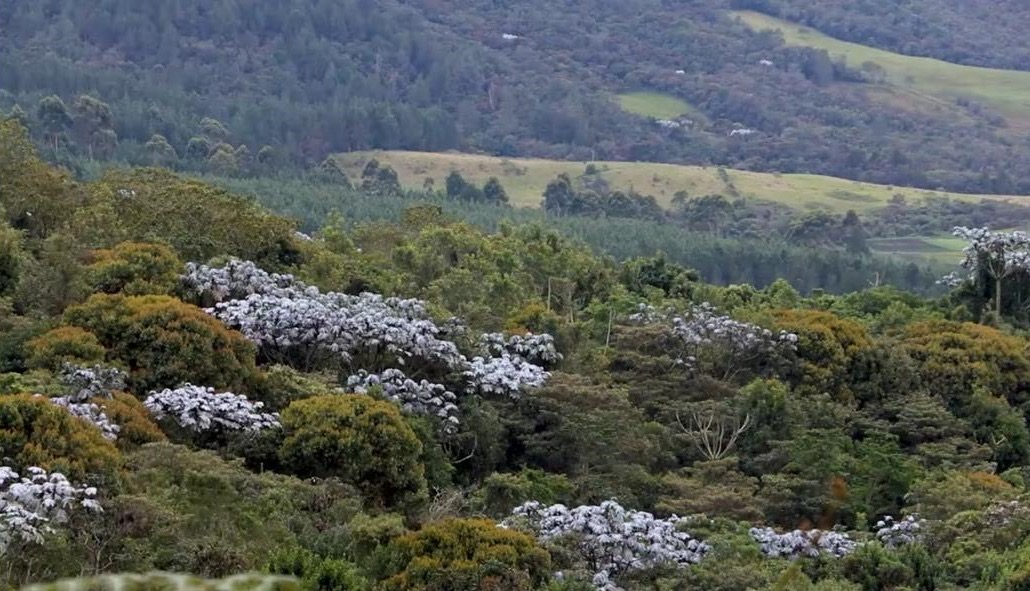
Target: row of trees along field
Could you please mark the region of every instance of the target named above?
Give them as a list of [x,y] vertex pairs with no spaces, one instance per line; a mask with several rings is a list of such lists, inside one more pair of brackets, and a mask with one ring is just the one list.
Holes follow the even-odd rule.
[[[305,0],[272,6],[252,0],[216,3],[182,0],[169,7],[151,7],[125,0],[105,0],[86,6],[67,0],[46,3],[18,0],[0,6],[0,59],[0,108],[24,117],[49,158],[112,158],[138,165],[156,161],[188,169],[247,175],[283,167],[310,169],[334,152],[375,148],[438,151],[453,149],[506,156],[699,163],[766,171],[817,173],[889,184],[973,192],[1030,193],[1030,150],[1001,113],[971,102],[935,101],[933,110],[895,98],[870,75],[811,48],[786,47],[776,33],[755,33],[732,18],[721,0],[629,1],[533,0],[512,7],[487,0],[422,2]],[[673,128],[622,110],[614,95],[640,90],[662,93],[684,103]],[[991,61],[998,46],[1010,47],[1012,37],[987,35],[983,47],[946,47]],[[951,35],[922,35],[923,41],[948,45]],[[918,13],[929,16],[942,3],[925,0]],[[826,3],[819,10],[836,18],[839,4]]]
[[244,588],[390,590],[835,589],[1024,589],[1030,581],[1030,436],[1027,425],[1030,360],[1020,295],[1030,275],[1018,262],[1028,246],[1021,236],[969,231],[970,257],[954,291],[933,300],[888,287],[804,296],[787,282],[722,287],[701,281],[696,272],[661,257],[639,257],[617,264],[538,224],[506,224],[489,233],[448,217],[433,203],[406,209],[397,220],[344,225],[337,216],[303,235],[296,223],[216,186],[156,169],[116,170],[84,183],[42,161],[19,124],[0,122],[0,540],[0,575],[6,587]]

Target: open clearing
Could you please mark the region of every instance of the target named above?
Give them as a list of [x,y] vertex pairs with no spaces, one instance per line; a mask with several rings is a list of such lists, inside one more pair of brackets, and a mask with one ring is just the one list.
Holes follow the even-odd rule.
[[[803,210],[825,210],[841,214],[850,209],[861,212],[883,207],[892,196],[900,193],[911,203],[933,196],[975,201],[983,199],[1024,200],[1030,205],[1030,198],[1013,196],[991,196],[959,194],[872,184],[819,175],[762,173],[707,167],[641,162],[608,162],[593,163],[613,190],[635,190],[640,193],[652,195],[664,206],[669,206],[674,195],[682,190],[691,196],[718,194],[731,198],[740,197],[772,201]],[[353,180],[359,178],[364,165],[372,158],[393,167],[403,185],[410,188],[422,188],[427,178],[431,178],[435,187],[442,188],[449,173],[455,169],[468,181],[481,185],[491,177],[498,177],[515,206],[539,207],[545,186],[561,172],[575,178],[583,175],[587,163],[538,159],[513,159],[460,153],[433,153],[402,151],[375,151],[338,154],[336,158]]]
[[656,92],[641,91],[618,95],[617,99],[623,110],[639,115],[661,119],[672,119],[689,113],[693,110],[687,102],[673,96]]
[[752,11],[733,11],[746,25],[755,30],[779,30],[788,45],[809,47],[826,50],[832,57],[844,59],[849,66],[859,68],[866,62],[872,62],[885,69],[888,84],[941,99],[953,100],[960,97],[970,99],[992,107],[1004,116],[1024,125],[1030,124],[1030,72],[1026,72],[959,65],[930,58],[908,56],[836,39],[823,34],[812,28]]

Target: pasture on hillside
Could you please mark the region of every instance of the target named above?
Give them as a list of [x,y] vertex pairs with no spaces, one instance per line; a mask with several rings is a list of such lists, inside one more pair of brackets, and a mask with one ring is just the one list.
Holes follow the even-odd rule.
[[673,119],[680,116],[689,114],[694,110],[686,101],[667,94],[649,91],[639,91],[621,94],[616,97],[622,109],[628,112],[647,117],[652,117],[658,119]]
[[[612,190],[632,190],[654,196],[661,205],[668,207],[677,192],[684,191],[690,196],[717,194],[730,198],[741,197],[776,202],[801,210],[824,210],[842,214],[851,208],[859,213],[883,207],[894,195],[903,195],[910,204],[928,197],[943,197],[971,201],[985,199],[1014,199],[1018,197],[959,194],[873,184],[819,175],[762,173],[714,167],[677,165],[660,163],[600,161],[593,163]],[[583,175],[588,162],[507,158],[461,153],[435,153],[400,151],[370,151],[338,154],[336,158],[351,179],[359,179],[364,165],[373,158],[395,170],[402,185],[409,188],[422,188],[430,178],[434,187],[443,188],[448,174],[455,169],[469,182],[481,185],[491,177],[498,177],[515,206],[539,208],[546,185],[562,172],[575,179]]]
[[787,45],[826,50],[835,59],[842,59],[851,67],[860,69],[868,61],[883,67],[888,85],[911,91],[917,95],[911,98],[921,103],[933,98],[953,101],[958,98],[968,99],[988,105],[1019,128],[1030,127],[1030,72],[959,65],[931,58],[909,56],[832,38],[812,28],[752,11],[732,11],[746,25],[755,30],[775,30],[781,33]]

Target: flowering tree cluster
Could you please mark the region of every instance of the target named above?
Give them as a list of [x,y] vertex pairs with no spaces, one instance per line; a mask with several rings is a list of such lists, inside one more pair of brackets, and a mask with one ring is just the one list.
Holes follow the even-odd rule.
[[542,365],[553,365],[561,360],[562,356],[556,349],[553,336],[546,334],[540,334],[512,335],[506,338],[502,333],[485,333],[480,337],[479,344],[484,353],[494,356],[502,356],[506,354],[519,357],[531,363]]
[[158,419],[168,418],[183,428],[195,432],[220,431],[259,431],[265,429],[280,427],[278,413],[262,413],[263,403],[250,401],[244,396],[231,393],[217,393],[212,389],[186,384],[178,388],[153,392],[144,400],[144,405]]
[[415,299],[385,298],[377,294],[365,293],[355,296],[333,292],[322,293],[315,287],[307,286],[288,275],[270,275],[249,262],[232,261],[226,267],[213,269],[206,266],[190,265],[182,281],[187,290],[216,301],[210,313],[260,346],[265,355],[309,369],[331,360],[348,363],[356,356],[363,356],[360,364],[367,367],[394,364],[405,365],[412,357],[457,368],[463,360],[455,344],[441,337],[441,329],[432,321],[423,302]]
[[814,529],[805,531],[797,530],[780,534],[771,528],[755,528],[749,530],[751,536],[760,546],[762,552],[769,557],[785,557],[793,560],[802,557],[816,557],[823,553],[838,558],[848,555],[854,550],[857,544],[845,534],[837,532]]
[[528,502],[514,509],[512,517],[502,523],[502,527],[512,527],[517,524],[529,526],[540,540],[547,541],[568,536],[574,537],[580,550],[595,573],[593,583],[600,591],[617,589],[612,579],[622,573],[664,565],[686,566],[700,562],[711,548],[706,544],[677,529],[680,518],[656,519],[651,513],[627,510],[612,499],[597,505],[588,505],[570,508],[560,504],[545,506],[537,502]]
[[[552,364],[561,358],[550,335],[505,336],[498,334],[484,335],[480,343],[485,355],[468,360],[448,338],[461,333],[465,327],[453,319],[438,326],[428,313],[425,303],[416,299],[387,298],[369,292],[354,296],[332,292],[323,293],[288,276],[268,274],[252,263],[235,260],[220,268],[191,264],[181,281],[186,292],[216,303],[207,311],[260,346],[266,356],[307,370],[332,361],[360,369],[353,387],[360,384],[364,376],[375,375],[396,394],[386,394],[413,412],[435,415],[454,426],[453,400],[444,395],[448,388],[428,382],[407,384],[405,374],[376,371],[393,366],[411,367],[417,360],[462,373],[465,393],[517,397],[523,388],[541,386],[551,375],[533,361]],[[435,397],[442,400],[441,406],[432,401]]]
[[550,373],[541,367],[528,362],[520,357],[504,354],[503,356],[490,358],[476,357],[469,362],[463,374],[468,381],[466,391],[471,394],[493,395],[506,396],[513,399],[519,399],[524,388],[534,388],[543,386],[550,377]]
[[890,516],[886,516],[876,523],[876,538],[889,548],[895,548],[920,541],[923,521],[916,516],[910,515],[899,521]]
[[424,379],[418,382],[408,378],[404,373],[396,369],[387,369],[378,374],[371,374],[361,369],[358,374],[349,376],[346,382],[347,388],[356,394],[367,394],[370,388],[379,386],[385,396],[402,407],[406,412],[437,417],[443,421],[445,432],[455,432],[459,423],[458,408],[455,403],[457,396],[443,385],[429,382]]
[[[1003,280],[1017,273],[1030,271],[1030,235],[1022,231],[1006,232],[994,232],[985,227],[977,228],[955,227],[952,234],[969,242],[963,250],[964,258],[961,264],[968,274],[968,278],[976,281],[982,274],[994,281],[995,313],[1000,315]],[[941,280],[942,283],[954,286],[962,282],[957,273],[952,273]]]
[[88,367],[65,363],[58,377],[67,392],[66,396],[73,402],[82,402],[97,397],[110,397],[112,392],[125,390],[126,386],[126,374],[115,368],[99,365]]
[[0,555],[4,555],[13,543],[42,544],[45,535],[54,531],[55,526],[66,523],[74,509],[80,508],[94,513],[103,510],[96,499],[97,491],[94,487],[75,487],[61,473],[48,473],[39,467],[28,467],[28,477],[22,477],[9,466],[0,466]]
[[180,280],[180,285],[186,296],[217,303],[231,299],[242,299],[254,294],[270,294],[281,293],[295,284],[294,276],[287,274],[269,274],[252,262],[233,258],[221,267],[212,267],[191,262],[186,265],[186,271]]

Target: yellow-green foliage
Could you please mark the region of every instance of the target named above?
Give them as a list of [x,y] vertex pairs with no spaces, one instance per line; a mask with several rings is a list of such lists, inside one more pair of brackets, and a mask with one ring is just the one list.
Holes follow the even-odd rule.
[[86,201],[86,195],[66,174],[53,167],[46,165],[38,156],[24,128],[16,120],[0,118],[0,201],[9,222],[16,228],[26,230],[31,238],[44,238],[63,226]]
[[914,486],[911,495],[911,506],[923,517],[927,519],[947,520],[969,511],[979,511],[988,508],[992,503],[1013,500],[1019,492],[1013,486],[995,475],[984,472],[961,472],[953,471],[935,475],[922,481]]
[[28,354],[27,362],[30,367],[58,371],[64,363],[70,363],[88,365],[103,361],[107,352],[95,334],[75,326],[61,326],[43,334],[25,344]]
[[847,400],[851,395],[849,384],[854,373],[854,365],[857,358],[873,348],[873,343],[864,326],[854,321],[841,318],[830,312],[807,310],[781,310],[774,314],[777,330],[784,330],[797,334],[799,338],[797,348],[798,366],[791,377],[798,387],[813,393],[828,393],[842,400]]
[[115,392],[111,398],[95,398],[90,401],[101,407],[108,418],[120,427],[117,442],[118,446],[122,448],[132,447],[148,443],[164,441],[165,437],[142,402],[130,394],[122,392]]
[[66,579],[50,583],[26,586],[22,591],[215,591],[301,591],[299,581],[291,577],[253,573],[236,575],[218,580],[208,580],[189,575],[159,572],[142,574],[113,574],[86,578]]
[[152,389],[178,386],[185,382],[242,392],[256,374],[255,347],[240,334],[230,330],[199,308],[168,296],[132,296],[96,294],[80,305],[69,308],[64,315],[64,323],[92,332],[107,351],[106,360],[122,365],[129,370],[131,392],[139,396]]
[[156,169],[137,169],[129,172],[113,170],[89,187],[95,207],[109,206],[116,213],[118,228],[127,240],[163,242],[169,244],[186,260],[203,261],[215,256],[235,256],[270,266],[281,265],[297,252],[293,246],[294,222],[272,215],[249,200],[208,184],[180,177],[167,171]]
[[280,449],[280,457],[286,467],[301,476],[338,477],[361,490],[370,504],[379,507],[407,506],[421,501],[426,493],[424,467],[417,461],[422,453],[422,445],[413,430],[404,420],[395,404],[360,395],[327,395],[295,401],[283,412],[281,420],[285,431],[285,438]]
[[121,456],[112,443],[106,440],[95,426],[73,416],[64,409],[53,404],[44,398],[27,395],[0,396],[0,458],[9,458],[15,469],[22,470],[29,466],[38,466],[50,471],[61,472],[74,482],[97,481],[108,484],[116,482]]
[[117,245],[113,249],[94,251],[94,262],[86,268],[87,280],[93,291],[105,293],[122,293],[129,295],[168,294],[174,289],[183,266],[173,250],[164,245],[145,243],[126,242]]
[[1025,402],[1030,385],[1030,363],[1026,356],[1026,341],[1018,337],[1007,335],[993,328],[977,324],[940,321],[932,321],[910,325],[903,336],[902,345],[912,359],[917,362],[920,374],[932,393],[941,396],[953,407],[967,403],[977,387],[981,387],[989,393],[1006,399],[1010,404],[1017,405]]
[[392,541],[389,548],[394,573],[379,585],[380,591],[410,591],[421,590],[444,591],[525,591],[536,588],[550,576],[550,555],[525,534],[500,528],[490,520],[452,519],[427,525],[417,532],[404,535]]

